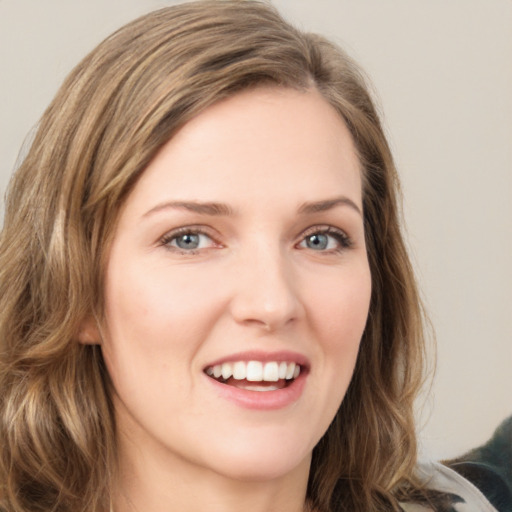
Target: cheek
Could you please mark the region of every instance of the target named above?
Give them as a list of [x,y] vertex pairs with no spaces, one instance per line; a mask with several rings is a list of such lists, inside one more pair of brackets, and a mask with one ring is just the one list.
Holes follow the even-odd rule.
[[325,395],[326,407],[333,416],[342,401],[352,377],[359,351],[360,342],[367,322],[371,292],[371,278],[368,265],[361,261],[361,264],[342,271],[339,275],[325,281],[322,288],[313,297],[314,308],[311,313],[315,316],[312,321],[319,334],[320,340],[318,348],[324,361],[321,379],[330,392]]
[[103,348],[104,358],[118,398],[129,410],[142,411],[150,418],[154,416],[164,402],[168,400],[170,408],[174,402],[187,399],[191,393],[190,378],[194,357],[208,329],[206,314],[198,316],[198,311],[204,310],[197,299],[205,300],[194,283],[188,282],[178,275],[169,276],[161,265],[142,268],[138,265],[125,261],[112,267],[107,277],[105,299],[105,324]]
[[180,270],[171,272],[169,268],[162,265],[156,265],[142,269],[137,265],[124,264],[118,267],[108,275],[106,293],[106,316],[111,334],[117,339],[129,338],[134,343],[138,342],[144,345],[144,349],[156,348],[163,349],[171,345],[174,351],[180,343],[190,347],[190,341],[208,328],[208,321],[213,315],[213,310],[218,302],[212,298],[214,288],[200,279],[191,279],[189,274]]
[[134,261],[112,257],[106,283],[105,312],[106,323],[104,333],[103,351],[106,363],[115,388],[122,394],[141,395],[144,389],[160,390],[172,388],[180,395],[186,396],[189,391],[184,385],[194,373],[195,357],[217,321],[223,303],[209,273],[192,276],[182,268],[171,267],[160,262],[142,267]]
[[342,269],[319,284],[310,295],[310,306],[311,323],[318,339],[316,360],[321,361],[316,370],[312,368],[312,383],[314,387],[314,400],[319,412],[316,419],[317,429],[322,435],[332,421],[344,398],[352,377],[359,351],[360,342],[367,321],[371,292],[371,280],[368,266],[362,263],[350,269]]
[[367,320],[371,294],[371,278],[368,265],[362,264],[354,269],[340,274],[324,281],[322,286],[318,286],[312,296],[314,323],[322,330],[324,341],[334,349],[342,350],[348,346],[358,346]]

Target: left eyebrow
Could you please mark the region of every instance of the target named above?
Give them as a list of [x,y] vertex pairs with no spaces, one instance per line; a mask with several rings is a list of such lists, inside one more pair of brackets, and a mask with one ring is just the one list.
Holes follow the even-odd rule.
[[307,202],[302,204],[299,208],[298,212],[301,214],[309,214],[326,211],[338,206],[348,206],[354,210],[360,215],[362,216],[361,210],[356,203],[349,198],[345,196],[336,197],[336,198],[313,202]]

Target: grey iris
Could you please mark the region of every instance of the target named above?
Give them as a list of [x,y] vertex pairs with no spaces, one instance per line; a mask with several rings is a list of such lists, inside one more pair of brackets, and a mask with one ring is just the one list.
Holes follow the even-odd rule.
[[199,234],[192,234],[188,233],[190,234],[186,234],[179,236],[176,240],[176,245],[181,249],[196,249],[199,245]]
[[306,237],[306,244],[308,248],[316,250],[322,250],[327,248],[328,244],[328,236],[324,234],[314,234]]

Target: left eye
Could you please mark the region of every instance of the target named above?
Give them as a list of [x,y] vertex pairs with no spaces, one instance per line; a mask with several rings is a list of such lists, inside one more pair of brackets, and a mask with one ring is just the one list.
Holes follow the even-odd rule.
[[189,231],[191,232],[185,232],[168,236],[164,241],[165,245],[172,248],[178,249],[182,251],[192,251],[209,247],[214,243],[210,237],[203,233],[195,232]]
[[335,251],[350,246],[349,241],[347,236],[340,232],[316,231],[305,236],[298,246],[301,248],[305,248],[317,251]]

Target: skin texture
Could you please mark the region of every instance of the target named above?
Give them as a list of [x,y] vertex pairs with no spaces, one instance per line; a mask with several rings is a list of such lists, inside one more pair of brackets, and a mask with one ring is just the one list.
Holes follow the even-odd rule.
[[[340,117],[315,90],[304,92],[275,88],[248,90],[210,107],[186,125],[169,141],[146,169],[121,210],[107,265],[105,323],[98,329],[92,322],[82,326],[82,342],[100,343],[114,387],[114,402],[118,432],[120,473],[116,496],[118,510],[252,511],[302,511],[312,450],[330,424],[350,382],[367,316],[371,290],[363,227],[360,168],[349,132]],[[206,366],[244,351],[254,351],[264,357],[277,351],[291,351],[306,360],[302,392],[289,403],[278,407],[247,407],[218,392],[219,384],[205,374]],[[223,204],[214,211],[173,205],[169,202]],[[182,249],[184,230],[192,236],[201,231],[196,249]],[[304,208],[305,203],[322,203],[320,208]],[[340,197],[335,205],[325,202]],[[327,245],[314,245],[318,238]]]

